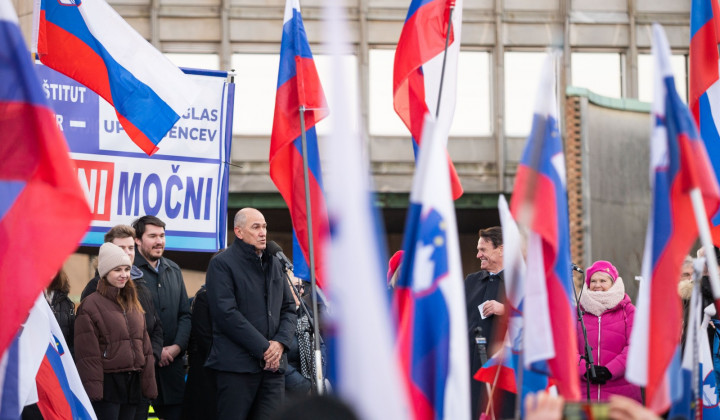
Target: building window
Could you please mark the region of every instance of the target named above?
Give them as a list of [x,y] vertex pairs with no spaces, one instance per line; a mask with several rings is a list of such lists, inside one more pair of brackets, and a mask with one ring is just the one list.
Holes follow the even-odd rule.
[[536,93],[540,79],[540,74],[547,52],[506,52],[504,57],[505,71],[504,75],[505,81],[505,134],[509,136],[524,137],[528,136],[531,130]]
[[[638,54],[638,99],[647,102],[652,102],[654,94],[653,90],[654,70],[654,60],[650,54]],[[673,71],[677,91],[680,98],[687,102],[687,76],[686,57],[683,55],[671,55],[671,64]]]
[[[360,125],[359,100],[359,90],[358,61],[356,56],[348,54],[338,57],[341,70],[337,75],[333,70],[333,56],[325,55],[315,55],[314,59],[320,80],[327,100],[330,113],[327,117],[317,124],[316,131],[318,135],[327,135],[331,133],[333,124],[332,121],[336,113],[333,112],[333,100],[336,95],[333,91],[337,85],[342,89],[341,96],[345,102],[346,110],[349,114],[347,117],[351,117],[352,129],[356,133]],[[333,80],[336,75],[339,80]]]
[[271,135],[272,128],[279,62],[279,54],[234,54],[232,58],[232,66],[236,71],[235,85],[235,101],[233,127],[233,134],[252,135],[263,135],[267,136]]
[[[456,104],[454,117],[450,132],[450,136],[478,136],[491,134],[490,113],[490,54],[486,52],[466,51],[461,51],[458,62]],[[369,130],[372,135],[399,136],[409,136],[409,132],[402,121],[395,112],[393,106],[393,79],[394,49],[371,49],[369,56]],[[446,78],[451,76],[446,73]]]
[[588,53],[576,52],[571,54],[572,85],[576,87],[581,87],[586,88],[597,94],[610,97],[619,98],[622,96],[621,85],[621,65],[619,53]]

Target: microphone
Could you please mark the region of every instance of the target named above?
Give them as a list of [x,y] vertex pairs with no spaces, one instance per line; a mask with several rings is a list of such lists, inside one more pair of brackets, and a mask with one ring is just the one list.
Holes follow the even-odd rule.
[[575,271],[580,272],[578,273],[584,274],[584,270],[580,268],[580,267],[573,263],[571,263],[572,270]]
[[293,271],[293,265],[292,263],[283,252],[281,247],[274,241],[268,241],[266,248],[267,252],[272,256],[276,257],[282,263],[286,270]]

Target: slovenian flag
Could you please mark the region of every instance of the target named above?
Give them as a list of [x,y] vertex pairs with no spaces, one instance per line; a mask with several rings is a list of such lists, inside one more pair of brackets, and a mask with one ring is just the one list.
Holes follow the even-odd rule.
[[[33,305],[37,296],[50,282],[65,260],[77,247],[91,221],[91,213],[70,159],[68,147],[57,125],[55,116],[46,99],[21,33],[15,13],[9,0],[0,0],[0,260],[4,266],[0,273],[0,354],[7,348]],[[22,267],[22,276],[8,265]]]
[[470,384],[467,377],[469,362],[464,289],[454,205],[452,198],[448,166],[444,158],[442,134],[438,131],[429,113],[424,125],[425,142],[421,145],[419,160],[415,173],[405,229],[403,264],[395,289],[393,306],[398,328],[397,334],[399,358],[413,405],[415,419],[465,419],[470,417]]
[[39,13],[34,34],[38,57],[43,64],[81,83],[95,92],[114,107],[120,123],[129,137],[148,155],[155,153],[159,142],[192,104],[199,92],[199,87],[139,34],[114,10],[103,0],[35,0],[35,12]]
[[[329,114],[327,106],[305,31],[298,0],[287,0],[285,11],[281,44],[280,59],[274,116],[269,156],[270,176],[287,205],[292,219],[294,239],[302,251],[301,255],[294,254],[295,263],[298,267],[298,276],[309,279],[309,270],[305,275],[301,267],[309,267],[308,213],[311,213],[312,233],[317,284],[322,287],[321,275],[324,259],[323,239],[328,233],[327,209],[324,194],[318,144],[315,125]],[[307,151],[309,189],[311,212],[307,209],[301,129],[300,106],[305,108],[304,123]]]
[[[524,401],[528,393],[541,391],[549,386],[548,376],[525,368],[522,362],[523,354],[526,350],[523,341],[524,330],[525,290],[527,267],[522,252],[523,247],[521,234],[513,217],[504,196],[500,194],[498,202],[498,208],[503,234],[503,253],[504,281],[506,292],[506,301],[507,331],[503,348],[489,359],[484,366],[475,373],[474,378],[490,385],[519,395],[520,401]],[[523,404],[520,404],[522,418]],[[531,329],[535,324],[530,322]]]
[[[720,6],[716,0],[692,0],[690,26],[689,71],[689,106],[699,130],[713,168],[713,175],[717,178],[720,173],[720,72],[719,65],[720,57],[718,51],[720,44]],[[709,214],[711,230],[715,246],[720,245],[720,211]]]
[[[418,146],[422,143],[424,130],[423,126],[426,113],[436,116],[436,125],[445,146],[453,119],[456,102],[457,76],[457,66],[460,48],[463,0],[412,0],[396,49],[393,73],[393,97],[394,109],[411,133],[416,157]],[[453,199],[459,198],[464,193],[452,161],[448,157]],[[446,40],[448,40],[447,56],[445,52]],[[445,150],[440,152],[447,155]]]
[[668,369],[677,351],[681,333],[682,309],[676,286],[682,263],[699,234],[690,196],[694,190],[702,195],[707,213],[714,214],[718,207],[719,197],[718,187],[703,143],[699,136],[690,113],[676,92],[670,60],[670,49],[662,26],[654,24],[652,50],[655,65],[654,98],[652,106],[653,127],[650,140],[650,181],[652,197],[642,268],[642,276],[638,296],[638,302],[628,355],[626,378],[634,384],[646,387],[646,405],[659,414],[671,405],[669,373]]
[[510,208],[514,218],[523,231],[530,232],[527,241],[527,269],[523,317],[524,323],[533,327],[524,329],[524,365],[536,371],[547,371],[556,381],[560,394],[568,400],[580,399],[576,351],[576,315],[573,303],[568,210],[566,188],[565,156],[558,126],[555,74],[556,54],[550,53],[547,57],[543,67],[535,104],[532,129],[518,168]]
[[90,420],[96,417],[67,346],[65,339],[54,315],[44,296],[40,293],[22,329],[0,362],[0,419],[18,418],[24,406],[36,403],[44,418],[63,420]]
[[329,171],[340,175],[327,178],[328,211],[332,225],[328,239],[328,259],[325,267],[326,289],[332,308],[325,319],[328,334],[324,336],[329,355],[328,374],[337,396],[352,406],[360,419],[382,419],[409,420],[409,404],[400,374],[400,368],[394,351],[393,326],[388,303],[385,273],[387,255],[381,217],[375,205],[369,161],[360,134],[353,130],[360,116],[352,113],[353,106],[348,101],[353,95],[346,92],[357,87],[356,81],[348,79],[348,72],[343,71],[341,56],[349,48],[347,23],[340,2],[329,2],[326,11],[326,31],[332,68],[333,115],[330,138],[327,143]]

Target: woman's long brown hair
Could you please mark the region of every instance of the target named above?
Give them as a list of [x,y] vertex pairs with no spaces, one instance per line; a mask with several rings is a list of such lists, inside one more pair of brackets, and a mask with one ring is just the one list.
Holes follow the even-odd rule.
[[[115,300],[121,307],[125,311],[137,311],[141,313],[145,313],[138,299],[137,290],[136,286],[133,280],[130,278],[123,288],[119,289]],[[97,290],[100,294],[107,297],[109,288],[113,286],[108,282],[107,275],[100,279]]]

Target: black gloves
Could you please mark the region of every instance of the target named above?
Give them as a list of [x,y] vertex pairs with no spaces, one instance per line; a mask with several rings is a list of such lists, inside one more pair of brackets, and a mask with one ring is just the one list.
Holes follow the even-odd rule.
[[588,374],[590,375],[590,382],[594,384],[603,385],[612,378],[612,375],[608,369],[604,366],[594,365],[596,375],[595,379],[591,377],[591,372],[592,371],[588,370]]

